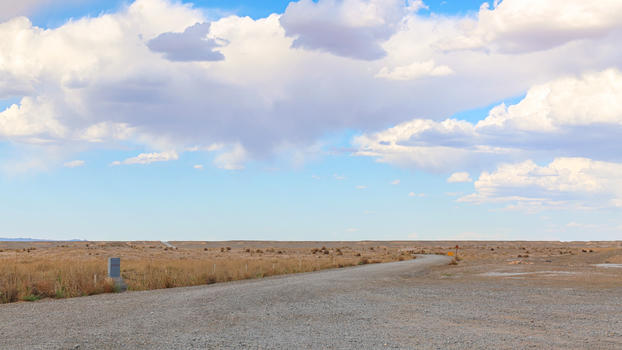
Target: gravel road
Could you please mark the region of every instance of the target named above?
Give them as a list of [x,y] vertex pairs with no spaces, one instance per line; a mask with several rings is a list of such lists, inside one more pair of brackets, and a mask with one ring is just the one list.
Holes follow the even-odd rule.
[[283,349],[381,349],[388,348],[411,349],[550,349],[621,349],[622,342],[622,288],[603,290],[528,286],[512,281],[451,281],[436,277],[449,260],[442,256],[425,256],[415,260],[196,287],[102,295],[71,299],[0,305],[0,349],[218,349],[222,348]]

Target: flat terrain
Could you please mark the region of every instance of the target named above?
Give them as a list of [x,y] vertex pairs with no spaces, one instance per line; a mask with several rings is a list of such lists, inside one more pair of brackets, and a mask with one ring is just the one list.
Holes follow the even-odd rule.
[[[487,264],[447,265],[451,258],[431,254],[414,260],[193,287],[0,305],[0,348],[99,348],[187,349],[187,348],[313,348],[313,349],[358,349],[400,348],[398,349],[464,349],[467,348],[509,349],[523,348],[549,349],[620,349],[622,347],[622,283],[599,277],[595,285],[562,279],[534,277],[544,274],[532,272],[525,274],[501,274],[503,271],[492,271]],[[498,266],[492,270],[534,266],[523,263]],[[603,274],[617,274],[615,267],[603,268]],[[547,269],[561,271],[558,264]]]
[[114,291],[114,283],[107,278],[107,257],[121,257],[121,275],[130,290],[147,290],[209,284],[254,278],[376,263],[407,260],[413,258],[414,249],[403,249],[396,245],[389,247],[377,242],[199,242],[0,242],[0,304],[21,301],[30,301],[48,298],[63,298],[108,293]]
[[[0,305],[0,349],[114,348],[173,349],[200,348],[275,348],[350,349],[354,348],[445,349],[485,348],[492,349],[621,349],[622,342],[622,242],[169,242],[174,249],[158,242],[113,242],[29,243],[0,243],[0,263],[24,265],[67,258],[72,263],[92,264],[98,268],[106,256],[121,256],[125,265],[124,274],[132,278],[139,275],[136,269],[147,261],[154,265],[165,265],[170,282],[190,280],[174,279],[179,274],[192,276],[217,262],[219,271],[227,268],[224,279],[252,278],[244,280],[192,287],[141,291],[56,300],[48,298],[35,302],[22,302]],[[277,270],[274,277],[259,278],[251,268],[268,269],[274,266]],[[372,262],[403,261],[316,271],[323,268],[357,265],[363,258]],[[455,251],[455,245],[459,245],[457,264],[446,253]],[[410,261],[413,253],[427,254]],[[289,274],[303,271],[317,272]]]

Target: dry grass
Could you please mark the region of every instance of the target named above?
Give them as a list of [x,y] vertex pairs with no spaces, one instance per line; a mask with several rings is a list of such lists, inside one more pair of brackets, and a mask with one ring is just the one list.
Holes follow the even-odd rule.
[[[534,268],[540,266],[550,269],[554,266],[589,266],[600,263],[622,263],[622,242],[476,242],[407,241],[386,242],[255,242],[234,241],[230,242],[171,242],[177,249],[169,248],[158,242],[43,242],[35,243],[13,242],[0,242],[0,303],[36,300],[42,298],[62,298],[113,292],[113,283],[105,278],[108,257],[121,257],[122,275],[130,290],[143,290],[208,284],[220,282],[366,264],[411,259],[414,254],[444,254],[453,252],[456,266],[447,267],[457,271],[473,267],[485,269],[513,266]],[[455,245],[461,246],[456,254]]]
[[63,298],[114,292],[114,283],[106,278],[108,257],[122,257],[122,277],[130,290],[146,290],[208,284],[229,281],[352,266],[361,264],[399,261],[413,258],[411,253],[393,248],[379,247],[350,247],[346,246],[313,248],[289,247],[256,247],[234,248],[229,246],[207,247],[208,243],[196,242],[176,243],[177,249],[166,247],[158,242],[74,242],[70,243],[28,243],[28,248],[19,247],[19,243],[0,243],[0,303],[37,300],[43,298]]
[[72,258],[63,258],[52,261],[45,259],[29,257],[15,252],[15,258],[2,259],[0,267],[0,303],[7,303],[21,300],[32,301],[47,297],[54,298],[62,298],[98,294],[113,291],[113,283],[105,278],[106,274],[106,265],[94,259],[85,260]]

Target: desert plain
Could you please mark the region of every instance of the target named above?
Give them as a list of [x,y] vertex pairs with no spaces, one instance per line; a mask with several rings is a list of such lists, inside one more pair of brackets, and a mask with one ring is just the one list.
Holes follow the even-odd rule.
[[[622,242],[427,241],[297,242],[170,242],[5,242],[0,245],[0,289],[4,292],[12,282],[12,302],[0,306],[0,348],[163,348],[293,348],[498,349],[532,348],[545,349],[621,349],[622,342]],[[106,259],[111,256],[121,257],[122,275],[130,288],[128,292],[117,294],[106,278]]]
[[118,257],[122,259],[122,275],[131,290],[146,290],[209,284],[229,281],[360,265],[413,259],[416,254],[432,254],[453,256],[453,261],[436,278],[460,281],[477,279],[491,281],[506,279],[534,283],[581,286],[588,288],[622,287],[622,242],[447,241],[278,242],[274,241],[238,241],[216,242],[184,241],[174,242],[144,241],[122,242],[80,242],[0,242],[0,302],[30,301],[46,298],[62,298],[114,292],[114,285],[107,277],[107,257]]

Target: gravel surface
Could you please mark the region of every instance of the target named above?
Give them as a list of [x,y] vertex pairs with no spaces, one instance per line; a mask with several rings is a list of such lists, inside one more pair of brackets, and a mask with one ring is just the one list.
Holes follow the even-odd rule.
[[528,349],[622,349],[622,288],[607,289],[539,287],[507,279],[490,281],[472,280],[449,280],[436,277],[449,262],[446,256],[425,256],[415,260],[196,287],[102,295],[71,299],[0,305],[0,349],[188,349],[192,348],[313,349]]

